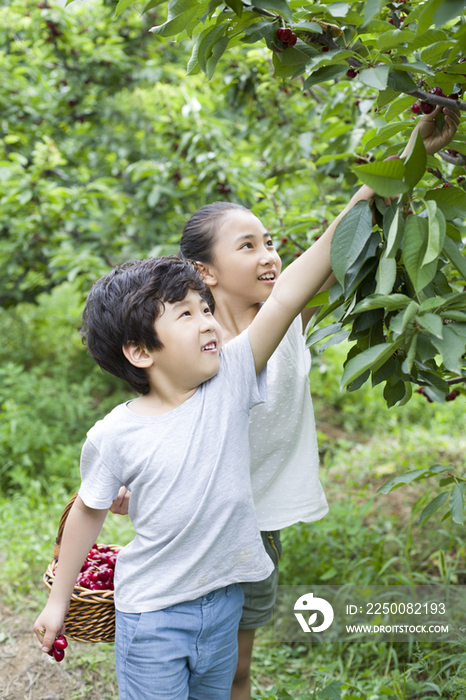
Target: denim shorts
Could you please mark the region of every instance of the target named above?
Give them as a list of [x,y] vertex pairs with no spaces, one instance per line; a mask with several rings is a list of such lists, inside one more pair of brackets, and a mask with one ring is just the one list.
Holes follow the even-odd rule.
[[262,531],[261,536],[266,550],[273,562],[275,567],[269,577],[259,582],[253,582],[241,583],[245,598],[242,615],[239,626],[240,629],[255,629],[264,626],[269,623],[272,618],[274,605],[277,591],[279,570],[279,563],[282,553],[282,547],[280,539],[280,531]]
[[239,584],[235,584],[211,592],[195,600],[178,604],[162,610],[136,614],[116,611],[115,657],[120,700],[229,700],[238,657],[237,639],[238,625],[245,597]]

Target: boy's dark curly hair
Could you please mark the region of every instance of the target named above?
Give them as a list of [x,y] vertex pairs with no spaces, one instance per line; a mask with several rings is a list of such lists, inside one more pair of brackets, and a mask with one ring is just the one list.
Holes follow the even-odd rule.
[[101,368],[128,382],[133,389],[145,395],[150,390],[146,371],[132,365],[121,350],[126,343],[132,342],[150,351],[160,350],[163,346],[157,334],[155,321],[163,312],[165,303],[174,303],[183,300],[190,289],[198,292],[209,304],[209,297],[197,267],[193,261],[170,256],[128,262],[117,267],[113,271],[96,282],[89,293],[83,314],[83,324],[80,332],[90,354]]

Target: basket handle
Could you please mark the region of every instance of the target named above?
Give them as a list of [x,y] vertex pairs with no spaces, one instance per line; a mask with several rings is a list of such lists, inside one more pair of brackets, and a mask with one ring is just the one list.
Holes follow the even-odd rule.
[[58,561],[62,536],[66,521],[69,513],[78,495],[78,491],[73,494],[73,495],[66,506],[62,514],[59,525],[57,536],[55,541],[53,557],[55,561]]

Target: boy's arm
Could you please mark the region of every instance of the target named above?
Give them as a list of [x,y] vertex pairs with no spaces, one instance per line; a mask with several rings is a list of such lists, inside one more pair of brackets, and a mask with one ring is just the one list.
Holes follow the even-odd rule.
[[330,247],[334,232],[339,222],[358,201],[373,199],[375,192],[364,184],[352,198],[349,203],[321,237],[279,276],[271,295],[262,307],[248,328],[249,338],[255,362],[256,373],[260,372],[278,345],[293,320],[324,284],[332,272],[330,260]]
[[99,534],[108,510],[98,510],[87,507],[78,495],[68,515],[64,529],[60,550],[59,561],[48,601],[44,609],[35,622],[34,629],[42,646],[42,651],[47,652],[51,649],[56,636],[64,632],[64,619],[66,615],[77,577],[84,561]]

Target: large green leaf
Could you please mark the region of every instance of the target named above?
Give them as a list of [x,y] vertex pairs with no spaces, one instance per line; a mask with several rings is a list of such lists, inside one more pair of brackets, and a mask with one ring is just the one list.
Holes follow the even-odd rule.
[[390,258],[383,254],[380,259],[376,275],[377,286],[376,289],[376,294],[388,295],[392,292],[396,277],[397,264],[395,258]]
[[182,32],[190,21],[196,14],[200,17],[207,7],[207,3],[200,3],[194,6],[191,0],[171,0],[168,5],[168,14],[167,21],[161,25],[153,27],[148,31],[156,35],[166,37],[174,36]]
[[372,136],[363,137],[362,142],[364,146],[363,152],[367,152],[371,149],[376,147],[383,143],[393,136],[399,134],[403,129],[403,127],[412,127],[412,121],[404,121],[385,125],[376,130],[376,133]]
[[336,65],[331,65],[320,68],[312,73],[305,81],[303,85],[303,90],[306,90],[314,85],[340,77],[346,73],[348,69],[348,64],[334,64]]
[[360,70],[358,76],[359,80],[369,87],[379,90],[384,90],[387,85],[388,76],[390,68],[386,65],[365,69]]
[[403,180],[405,173],[405,167],[400,159],[387,161],[378,161],[354,167],[353,170],[360,179],[378,194],[384,197],[389,197],[398,195],[409,190],[408,186]]
[[333,271],[338,281],[344,286],[345,276],[348,270],[359,257],[364,249],[372,233],[372,214],[368,202],[364,201],[357,203],[340,221],[334,233],[331,245],[331,262]]
[[400,92],[406,92],[408,93],[414,91],[417,87],[415,83],[405,72],[394,69],[390,73],[388,79],[388,86],[393,90]]
[[384,217],[384,233],[387,242],[386,249],[386,256],[389,258],[395,258],[402,240],[404,231],[404,221],[401,215],[401,211],[397,208],[386,233],[385,218],[386,214]]
[[381,50],[389,49],[395,46],[411,41],[415,37],[414,33],[409,30],[405,29],[405,30],[394,29],[383,33],[379,37],[377,41],[377,47]]
[[452,465],[437,465],[434,467],[424,467],[395,476],[391,478],[377,490],[377,494],[386,494],[399,487],[413,482],[442,472],[452,468]]
[[430,200],[427,203],[429,228],[428,235],[428,242],[426,251],[422,263],[423,266],[437,259],[444,246],[446,227],[445,219],[441,211],[437,209],[436,201]]
[[451,493],[450,500],[450,506],[451,516],[453,521],[458,524],[464,525],[464,518],[463,514],[464,504],[464,496],[466,489],[466,483],[462,482],[457,484],[456,484]]
[[402,342],[401,336],[396,342],[390,343],[384,343],[376,345],[363,351],[347,362],[343,374],[340,384],[340,389],[344,389],[349,384],[362,374],[368,370],[376,370],[396,351]]
[[444,240],[444,244],[443,249],[448,258],[452,264],[460,274],[466,281],[466,259],[459,250],[455,242],[451,240],[447,235]]
[[419,130],[407,156],[404,161],[405,167],[405,173],[404,180],[411,190],[419,181],[425,173],[427,162],[427,155],[423,140]]
[[431,342],[437,349],[442,356],[443,362],[446,369],[459,375],[461,375],[463,363],[462,355],[466,353],[466,338],[458,336],[449,325],[443,326],[443,340],[434,336],[431,337]]
[[419,527],[422,527],[433,514],[447,501],[450,494],[450,491],[445,491],[432,500],[422,511],[420,515],[419,523]]
[[426,199],[436,201],[438,205],[447,219],[453,219],[458,217],[465,218],[466,216],[466,192],[460,188],[454,187],[444,187],[432,190],[426,193]]
[[384,308],[390,311],[392,311],[404,308],[410,304],[411,300],[408,296],[398,293],[381,296],[370,296],[358,303],[353,311],[360,313],[372,309]]
[[428,225],[427,220],[415,215],[412,215],[407,218],[405,225],[403,249],[403,260],[407,271],[417,293],[426,287],[434,278],[437,268],[437,262],[434,261],[426,265],[422,266],[422,262],[424,258],[427,247],[428,235]]
[[438,338],[443,338],[443,326],[441,317],[435,314],[429,313],[424,313],[426,314],[416,316],[416,319],[420,326],[426,330],[430,333]]
[[293,16],[290,8],[286,0],[251,0],[251,4],[255,7],[262,9],[269,10],[276,12],[286,18],[290,22],[292,22]]

